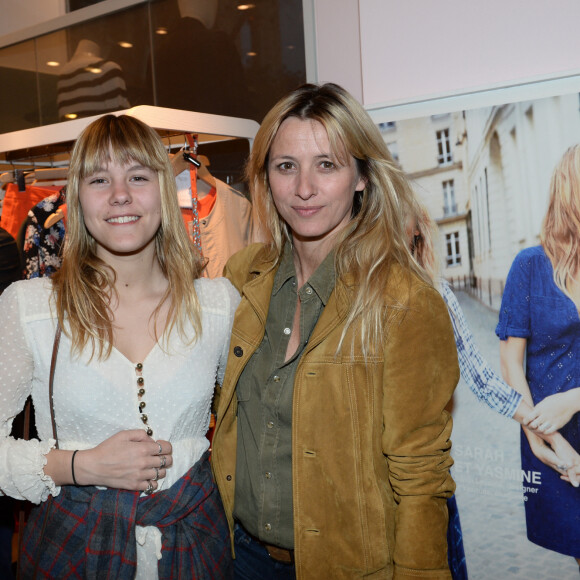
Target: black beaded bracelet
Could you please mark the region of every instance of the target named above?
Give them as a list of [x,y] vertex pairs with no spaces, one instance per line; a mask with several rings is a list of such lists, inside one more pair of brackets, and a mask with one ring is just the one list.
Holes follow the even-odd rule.
[[73,484],[76,486],[78,486],[78,484],[75,477],[74,464],[75,456],[78,451],[79,450],[75,450],[72,455],[71,462],[71,469]]

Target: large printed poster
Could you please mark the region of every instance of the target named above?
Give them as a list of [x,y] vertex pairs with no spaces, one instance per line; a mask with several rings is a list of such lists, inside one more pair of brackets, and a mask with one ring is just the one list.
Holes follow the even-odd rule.
[[[462,379],[455,392],[453,414],[454,422],[452,454],[455,462],[452,473],[457,485],[456,495],[464,538],[464,547],[469,578],[473,580],[504,579],[541,580],[570,579],[579,577],[578,563],[572,558],[538,546],[527,539],[524,505],[525,498],[543,484],[540,472],[522,470],[520,455],[520,427],[514,420],[501,416],[476,398]],[[496,313],[464,292],[456,293],[479,348],[495,371],[500,372],[498,339],[493,331],[498,317]],[[580,494],[578,498],[580,514]]]
[[[577,92],[545,97],[380,123],[379,127],[392,153],[412,180],[417,194],[438,224],[442,274],[452,284],[479,349],[494,371],[500,375],[499,340],[495,333],[506,278],[512,262],[521,249],[539,245],[539,235],[548,200],[550,178],[555,165],[570,146],[580,142],[580,100]],[[528,539],[525,510],[526,502],[533,502],[535,494],[546,491],[546,474],[534,469],[522,469],[519,424],[513,419],[502,415],[487,404],[485,393],[473,391],[462,378],[454,396],[452,412],[454,422],[452,454],[455,462],[452,472],[457,485],[456,497],[460,515],[469,578],[474,580],[505,579],[547,580],[579,578],[579,566],[574,557],[539,546]],[[542,514],[546,535],[557,534],[558,524],[549,512]],[[580,489],[574,489],[579,502],[568,510],[580,531]],[[571,362],[569,372],[580,382],[580,370]],[[554,488],[553,506],[559,501],[559,492]]]

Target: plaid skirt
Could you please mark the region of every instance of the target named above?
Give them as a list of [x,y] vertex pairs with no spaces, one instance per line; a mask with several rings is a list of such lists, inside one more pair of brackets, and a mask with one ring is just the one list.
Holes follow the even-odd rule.
[[212,580],[232,578],[232,566],[230,534],[222,504],[211,471],[207,452],[184,476],[168,489],[142,498],[139,492],[110,489],[100,490],[92,486],[83,487],[63,486],[59,495],[34,508],[25,527],[19,565],[21,578],[82,579],[130,579],[135,577],[137,562],[135,526],[156,526],[162,533],[162,558],[158,562],[159,580],[182,578]]

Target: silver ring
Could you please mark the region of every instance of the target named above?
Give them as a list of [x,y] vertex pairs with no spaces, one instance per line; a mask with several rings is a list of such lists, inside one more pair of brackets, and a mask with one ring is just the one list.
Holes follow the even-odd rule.
[[167,458],[166,455],[161,455],[161,464],[159,468],[160,469],[165,467],[166,466],[166,462]]
[[159,448],[158,455],[161,455],[162,453],[162,446],[157,440],[156,443],[157,443]]
[[148,486],[145,491],[144,493],[147,495],[153,494],[152,493],[154,488],[151,480],[148,480]]
[[566,471],[568,468],[568,466],[566,465],[558,465],[557,468],[562,471]]
[[154,468],[156,472],[156,474],[152,481],[158,481],[159,477],[159,469],[156,467],[154,467]]

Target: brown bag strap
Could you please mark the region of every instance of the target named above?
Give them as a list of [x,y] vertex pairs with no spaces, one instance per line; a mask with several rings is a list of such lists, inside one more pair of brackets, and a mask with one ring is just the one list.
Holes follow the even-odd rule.
[[55,418],[53,399],[53,386],[55,370],[61,334],[61,328],[59,323],[57,321],[57,328],[55,334],[52,354],[49,381],[49,400],[53,437],[56,442],[55,448],[59,448]]
[[[58,321],[54,339],[49,378],[49,400],[53,437],[56,442],[56,448],[59,448],[58,443],[53,400],[53,384],[56,364],[61,334],[61,328]],[[19,511],[19,528],[18,551],[17,561],[19,562],[22,551],[23,531],[26,524],[25,510],[22,506]],[[29,439],[31,407],[31,401],[28,401],[25,410],[25,424],[24,435],[25,439]],[[40,534],[40,538],[43,538],[51,506],[50,503],[44,517],[42,528]],[[20,566],[18,566],[17,577],[20,580],[22,576]],[[37,577],[38,560],[37,559],[33,578]]]

